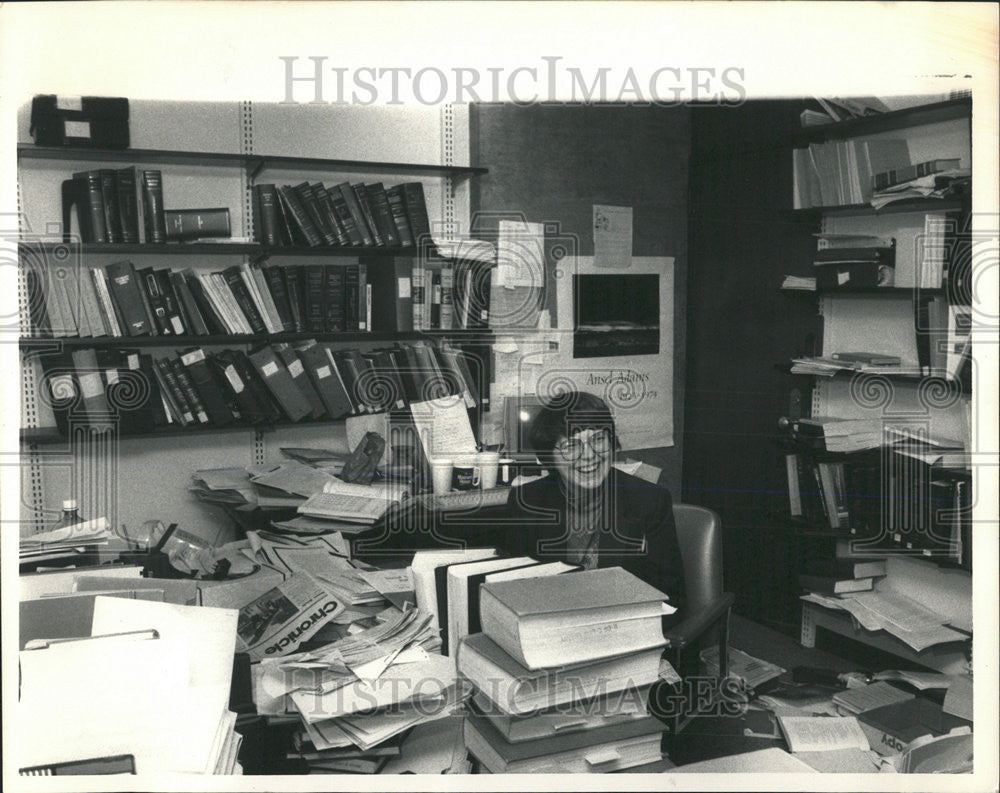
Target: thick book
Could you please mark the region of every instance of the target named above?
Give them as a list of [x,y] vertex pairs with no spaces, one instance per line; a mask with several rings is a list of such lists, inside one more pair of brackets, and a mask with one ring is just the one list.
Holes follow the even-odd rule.
[[357,266],[357,283],[358,307],[357,330],[366,332],[371,330],[370,326],[371,302],[372,298],[370,286],[368,282],[368,265],[360,262]]
[[115,169],[100,169],[105,225],[109,243],[122,243],[122,236],[119,215],[120,214]]
[[475,408],[480,400],[479,389],[466,360],[467,354],[442,341],[435,350],[442,369],[448,378],[453,378],[458,388],[453,392],[461,395],[468,409]]
[[349,246],[362,246],[362,234],[358,227],[349,205],[341,190],[338,186],[330,188],[327,192],[338,224]]
[[358,324],[359,320],[359,278],[358,265],[343,265],[343,304],[342,308],[344,324],[344,329],[349,332],[359,330]]
[[79,268],[66,268],[62,277],[58,279],[58,284],[57,288],[61,288],[64,296],[64,306],[69,307],[67,316],[71,316],[76,331],[72,334],[82,337],[88,337],[92,336],[89,319],[82,301],[79,279]]
[[49,284],[51,279],[44,278],[35,267],[28,266],[25,270],[30,326],[29,336],[56,336],[55,329],[62,326],[52,288]]
[[414,263],[411,279],[412,285],[412,319],[413,329],[418,331],[429,329],[428,316],[429,310],[428,291],[429,271],[419,263]]
[[179,271],[170,271],[169,276],[175,294],[179,301],[185,326],[190,333],[197,335],[206,335],[210,333],[206,320],[193,294],[192,290],[184,273]]
[[235,408],[241,420],[253,424],[267,420],[267,413],[265,406],[261,405],[255,394],[249,386],[236,363],[232,350],[221,350],[207,356],[209,367],[213,374],[231,408]]
[[893,755],[904,751],[912,741],[927,736],[934,737],[945,734],[954,729],[969,726],[969,722],[943,711],[941,705],[921,696],[897,703],[886,705],[859,713],[856,718],[872,749],[882,755]]
[[414,330],[412,306],[412,284],[413,260],[409,257],[393,257],[385,260],[365,259],[360,260],[368,266],[368,279],[372,289],[372,313],[369,319],[370,329],[377,332],[406,332]]
[[239,309],[249,324],[252,333],[266,333],[266,326],[259,312],[256,304],[244,280],[241,268],[235,265],[221,271],[238,305]]
[[322,400],[328,417],[332,419],[339,419],[352,413],[351,403],[338,377],[334,371],[325,346],[314,341],[310,341],[296,348],[317,393]]
[[261,270],[284,332],[295,332],[296,326],[289,297],[285,274],[281,267],[272,264],[263,266]]
[[368,363],[362,355],[356,350],[339,350],[332,353],[334,362],[347,392],[355,413],[372,413],[376,410],[375,405],[376,401],[370,395],[372,384]]
[[799,574],[799,583],[805,589],[811,592],[828,595],[837,595],[858,592],[869,591],[873,589],[873,578],[869,577],[863,578],[840,578],[833,576],[806,574]]
[[127,334],[131,336],[151,335],[150,319],[145,310],[141,289],[138,283],[135,269],[130,261],[107,264],[104,269],[107,277],[109,288],[121,312]]
[[311,184],[312,191],[318,202],[321,210],[324,214],[327,223],[335,237],[335,244],[339,246],[349,246],[350,241],[338,217],[338,213],[330,194],[322,182]]
[[405,201],[401,184],[386,190],[386,195],[392,218],[397,231],[400,247],[410,247],[414,245],[414,239],[407,216]]
[[352,186],[347,181],[336,186],[348,207],[350,214],[357,232],[357,236],[360,240],[359,245],[366,247],[372,247],[374,243],[369,229],[356,194]]
[[[529,670],[504,651],[484,633],[468,635],[460,642],[457,657],[457,670],[494,703],[502,712],[512,715],[525,715],[624,690],[649,686],[658,679],[662,650],[658,648],[621,654],[586,664],[565,664],[551,669]],[[556,579],[558,584],[581,574],[576,573]]]
[[123,433],[139,433],[151,431],[156,425],[157,419],[162,413],[162,404],[156,380],[139,351],[134,349],[119,350],[108,348],[97,350],[97,361],[105,381],[105,389],[108,401],[115,409],[120,429]]
[[119,219],[118,220],[121,238],[121,242],[128,244],[141,243],[140,226],[140,215],[137,200],[139,194],[137,190],[137,169],[133,166],[115,170],[115,188],[117,195]]
[[298,226],[287,202],[286,194],[282,192],[280,185],[275,187],[279,220],[281,246],[308,246],[308,242]]
[[441,282],[441,275],[440,270],[426,270],[425,278],[429,279],[429,310],[427,314],[427,328],[433,330],[441,329],[441,303],[442,299]]
[[464,739],[468,750],[492,773],[543,773],[547,771],[567,773],[606,773],[655,762],[661,758],[660,742],[666,726],[652,715],[602,726],[591,730],[549,737],[543,740],[512,743],[506,740],[487,718],[474,711],[465,718]]
[[191,377],[179,358],[172,357],[162,359],[172,370],[183,395],[184,400],[189,407],[197,423],[203,425],[209,424],[210,420],[201,397]]
[[231,229],[230,212],[227,207],[219,208],[203,208],[172,210],[163,210],[166,240],[175,241],[194,240],[204,238],[231,238]]
[[101,174],[98,169],[74,174],[72,179],[63,183],[63,211],[64,229],[70,230],[69,210],[72,206],[76,208],[81,241],[88,243],[105,243],[109,241],[106,225]]
[[405,204],[406,215],[414,243],[418,245],[432,241],[431,232],[423,186],[422,182],[409,182],[400,185]]
[[282,419],[283,411],[279,403],[256,370],[248,355],[243,350],[231,350],[232,360],[248,388],[259,403],[263,412],[263,422],[268,423],[273,423]]
[[378,182],[373,184],[365,185],[376,227],[386,247],[399,247],[400,239],[389,203],[385,188],[382,183]]
[[374,245],[380,247],[385,245],[384,241],[375,219],[372,205],[365,183],[359,183],[352,186],[371,238]]
[[90,274],[102,313],[106,317],[110,335],[117,337],[127,335],[123,327],[122,318],[111,293],[105,269],[98,267],[90,268]]
[[174,288],[170,271],[165,268],[152,270],[165,312],[167,323],[174,335],[182,335],[189,332],[183,320],[180,300]]
[[298,232],[309,247],[316,247],[323,244],[323,239],[295,190],[288,185],[277,186],[278,193]]
[[101,303],[90,268],[82,267],[75,271],[79,274],[75,279],[78,290],[81,311],[85,316],[90,327],[90,336],[99,337],[112,335],[110,319],[106,316],[102,308]]
[[278,201],[276,186],[268,183],[254,185],[252,195],[254,218],[254,233],[256,241],[260,244],[269,247],[277,247],[282,245],[281,230],[281,219]]
[[439,308],[439,323],[438,327],[442,330],[451,330],[454,326],[454,312],[453,308],[454,288],[454,267],[452,262],[446,260],[441,266],[439,274],[440,287]]
[[136,270],[137,280],[142,290],[144,298],[144,303],[151,317],[158,335],[175,335],[167,314],[166,303],[160,290],[160,286],[152,267],[147,267]]
[[324,315],[322,332],[343,332],[347,330],[345,312],[345,268],[337,264],[324,264],[323,269],[323,309]]
[[268,332],[275,334],[283,332],[284,328],[281,316],[274,301],[267,281],[259,264],[251,264],[244,262],[241,268],[244,274],[244,279],[252,289],[254,297],[262,314]]
[[164,212],[162,174],[160,170],[152,169],[141,170],[141,181],[143,208],[142,212],[145,225],[144,234],[146,243],[166,243],[166,229]]
[[309,419],[319,419],[326,415],[326,409],[309,376],[301,359],[296,351],[288,343],[279,343],[271,346],[286,368],[292,380],[306,399],[309,405]]
[[307,281],[305,268],[300,266],[282,268],[288,295],[288,300],[295,332],[304,332],[307,328],[306,286]]
[[376,397],[377,407],[377,412],[385,412],[392,409],[404,409],[409,405],[405,392],[403,382],[397,369],[396,362],[390,350],[378,350],[364,355],[371,364],[373,383],[377,384],[372,390]]
[[292,187],[301,205],[319,234],[323,244],[332,246],[336,244],[337,238],[327,218],[325,210],[308,182],[303,182]]
[[280,358],[271,347],[265,346],[260,349],[250,353],[249,358],[258,373],[284,412],[289,420],[296,422],[310,415],[312,408],[307,398],[302,392]]
[[556,665],[587,662],[618,654],[662,646],[662,604],[668,599],[665,594],[620,567],[613,567],[586,571],[559,578],[547,577],[519,581],[492,583],[484,586],[480,607],[482,630],[527,668],[538,669]]
[[326,283],[325,268],[324,264],[309,264],[301,267],[305,274],[304,285],[304,302],[305,314],[304,319],[305,331],[317,333],[323,333],[326,329],[326,322],[325,289]]
[[182,426],[188,426],[196,422],[193,412],[182,391],[175,373],[164,358],[153,359],[154,370],[160,386],[160,390],[174,422]]
[[207,332],[211,334],[226,334],[230,332],[229,328],[223,316],[207,286],[207,278],[197,276],[192,269],[186,268],[180,272],[205,323]]
[[100,418],[106,421],[110,418],[110,408],[106,397],[105,386],[94,349],[78,349],[72,351],[71,355],[82,400],[82,408],[88,420],[92,422]]
[[183,352],[180,356],[180,361],[186,369],[189,376],[199,396],[204,410],[211,424],[215,426],[224,426],[233,422],[235,418],[230,407],[226,396],[209,367],[207,355],[203,349],[196,348]]

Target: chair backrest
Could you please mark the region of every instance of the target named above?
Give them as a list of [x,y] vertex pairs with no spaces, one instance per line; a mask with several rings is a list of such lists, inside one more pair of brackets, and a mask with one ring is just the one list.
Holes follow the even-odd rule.
[[678,540],[684,568],[687,608],[692,611],[707,604],[723,592],[723,566],[721,522],[717,514],[708,508],[687,504],[673,504],[673,510]]

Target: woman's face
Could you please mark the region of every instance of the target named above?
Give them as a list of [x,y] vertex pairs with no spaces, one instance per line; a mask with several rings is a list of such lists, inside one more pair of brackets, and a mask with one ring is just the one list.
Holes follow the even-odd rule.
[[561,437],[554,447],[555,466],[567,484],[586,489],[598,488],[608,476],[611,466],[611,433],[606,429],[588,429],[575,432],[569,437]]

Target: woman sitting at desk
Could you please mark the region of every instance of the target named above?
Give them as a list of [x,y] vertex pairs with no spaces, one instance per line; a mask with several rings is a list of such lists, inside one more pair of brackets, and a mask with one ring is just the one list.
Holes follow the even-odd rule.
[[571,392],[559,395],[545,404],[529,430],[531,443],[545,466],[554,470],[547,476],[514,489],[509,505],[520,524],[507,530],[503,543],[510,552],[546,561],[557,559],[588,568],[620,566],[665,593],[678,611],[666,623],[676,622],[683,608],[684,588],[683,571],[669,491],[612,468],[617,442],[613,418],[605,402],[589,393]]

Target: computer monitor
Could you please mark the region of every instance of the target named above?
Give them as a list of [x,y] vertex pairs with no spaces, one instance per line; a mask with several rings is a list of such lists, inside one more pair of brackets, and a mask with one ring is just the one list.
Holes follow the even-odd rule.
[[530,427],[543,406],[541,401],[536,396],[509,396],[505,398],[504,411],[504,455],[520,460],[528,460],[533,461],[536,457],[536,451],[533,447],[530,440]]

